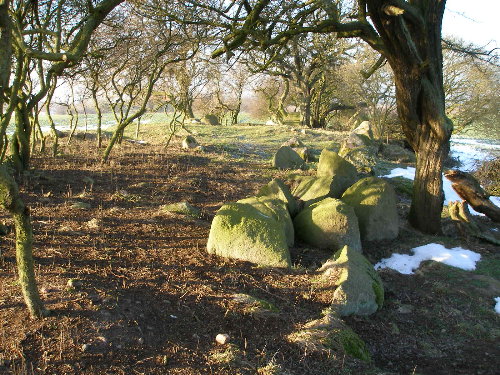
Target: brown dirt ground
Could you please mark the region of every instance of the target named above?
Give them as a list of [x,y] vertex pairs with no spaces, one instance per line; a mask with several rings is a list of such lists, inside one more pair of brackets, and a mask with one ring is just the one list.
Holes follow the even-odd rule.
[[[112,162],[101,167],[93,143],[83,141],[75,144],[62,157],[37,156],[33,158],[33,171],[26,178],[23,195],[31,210],[35,236],[35,253],[38,280],[43,299],[53,314],[42,320],[29,320],[16,279],[13,233],[2,238],[0,244],[0,374],[352,374],[498,374],[500,351],[492,337],[469,337],[455,326],[459,323],[477,318],[474,311],[445,308],[473,300],[452,277],[449,282],[459,286],[450,295],[447,284],[435,286],[441,267],[432,263],[411,277],[387,271],[381,272],[386,288],[387,303],[381,311],[367,318],[348,318],[348,323],[366,341],[375,361],[367,364],[340,354],[328,356],[309,352],[287,341],[286,337],[303,324],[318,317],[330,298],[324,290],[314,290],[310,281],[313,270],[327,255],[299,246],[294,249],[295,267],[289,271],[257,267],[249,263],[228,260],[207,254],[205,248],[211,221],[216,211],[224,202],[237,200],[251,195],[268,180],[261,172],[268,165],[227,160],[212,152],[192,154],[175,149],[165,151],[158,147],[123,144],[112,153]],[[247,293],[271,302],[279,308],[279,313],[261,316],[247,311],[232,298],[235,293]],[[203,211],[202,218],[196,219],[160,212],[159,205],[186,200]],[[398,245],[394,243],[373,244],[374,254],[387,254]],[[231,345],[217,345],[214,339],[219,332],[231,336]],[[497,251],[494,247],[479,244],[475,250],[487,255]],[[90,203],[90,209],[71,208],[75,201]],[[69,279],[77,280],[73,288],[67,285]]]

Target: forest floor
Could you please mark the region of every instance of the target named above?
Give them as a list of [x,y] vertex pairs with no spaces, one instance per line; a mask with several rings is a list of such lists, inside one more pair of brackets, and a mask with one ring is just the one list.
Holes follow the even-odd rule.
[[[101,165],[93,140],[74,140],[58,158],[36,153],[21,192],[31,211],[35,237],[36,274],[43,300],[53,314],[41,320],[30,320],[17,283],[13,232],[0,239],[0,374],[258,374],[262,375],[389,374],[498,374],[500,366],[500,314],[495,313],[493,297],[500,297],[500,255],[497,247],[471,239],[461,240],[445,217],[445,236],[427,236],[415,231],[402,220],[400,235],[397,240],[363,244],[364,254],[374,263],[395,252],[408,253],[412,247],[435,242],[451,247],[460,246],[480,253],[482,257],[475,272],[465,271],[430,261],[423,264],[414,275],[404,275],[388,269],[379,271],[385,286],[386,300],[383,308],[372,316],[347,318],[346,322],[365,342],[373,357],[369,364],[338,353],[325,354],[309,352],[286,338],[309,321],[319,318],[331,299],[327,291],[315,288],[311,281],[317,268],[331,253],[312,250],[299,242],[291,251],[294,265],[290,270],[265,268],[207,254],[206,245],[212,219],[222,204],[251,196],[273,177],[286,177],[286,173],[271,169],[268,162],[270,146],[242,143],[251,137],[252,127],[235,127],[233,140],[218,141],[215,130],[200,135],[206,146],[204,152],[185,152],[175,143],[166,150],[158,143],[141,145],[125,141],[114,150],[109,164]],[[271,302],[277,309],[269,314],[258,314],[234,298],[241,292]],[[162,212],[161,205],[186,200],[203,212],[199,218]],[[316,155],[327,142],[339,142],[340,133],[312,133]],[[401,216],[405,217],[410,199],[399,190]],[[219,345],[214,340],[219,332],[230,336],[229,344]],[[281,132],[277,142],[291,138],[295,133]],[[11,225],[9,215],[3,214],[4,223]],[[275,135],[263,130],[265,139]]]

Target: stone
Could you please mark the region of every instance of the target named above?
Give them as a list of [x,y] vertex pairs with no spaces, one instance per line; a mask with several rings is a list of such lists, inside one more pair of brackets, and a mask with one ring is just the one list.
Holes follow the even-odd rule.
[[182,202],[174,203],[160,206],[160,211],[165,212],[181,214],[197,218],[201,217],[201,211],[197,208],[191,205],[190,203],[184,201]]
[[359,222],[361,237],[364,241],[389,240],[396,238],[399,232],[399,217],[397,211],[397,198],[393,187],[386,181],[380,178],[374,177],[368,177],[359,181],[348,189],[342,196],[342,201],[353,207]]
[[307,207],[314,203],[324,199],[327,197],[332,197],[341,198],[342,190],[339,186],[335,184],[332,177],[299,176],[295,178],[292,190],[293,196],[304,202],[304,207]]
[[278,199],[284,202],[287,206],[290,216],[293,217],[298,213],[298,208],[297,203],[295,199],[292,195],[289,188],[282,180],[278,179],[273,179],[266,185],[261,188],[257,193],[257,197],[265,196],[271,198]]
[[374,139],[374,137],[370,121],[362,121],[359,126],[352,131],[352,133],[367,137],[370,141]]
[[289,141],[284,142],[281,146],[288,146],[292,148],[298,148],[305,147],[304,143],[299,139],[297,137],[293,137],[288,140]]
[[277,151],[273,157],[272,162],[271,161],[273,167],[279,169],[283,170],[290,169],[301,169],[304,167],[305,163],[298,153],[294,151],[291,147],[287,146],[281,146]]
[[324,149],[320,156],[317,171],[317,177],[333,177],[335,180],[335,190],[332,196],[335,197],[340,197],[343,192],[350,186],[357,181],[358,177],[356,167],[332,150]]
[[210,125],[220,125],[219,119],[216,115],[212,114],[206,114],[203,119],[205,123],[209,124]]
[[199,146],[198,143],[194,137],[190,135],[187,135],[182,141],[181,145],[182,149],[191,149],[195,148]]
[[288,246],[294,246],[294,236],[295,238],[293,223],[290,215],[284,202],[280,200],[267,197],[250,197],[238,201],[238,203],[249,204],[256,208],[265,215],[272,217],[279,223],[283,226]]
[[343,141],[338,154],[355,166],[358,172],[367,173],[372,173],[377,163],[377,154],[379,147],[377,143],[371,141],[367,136],[351,133],[348,138]]
[[82,286],[83,284],[81,280],[75,279],[69,279],[67,283],[67,286],[70,288],[78,288]]
[[355,250],[360,251],[362,250],[357,218],[354,212],[354,209],[341,201],[333,198],[327,198],[302,210],[295,218],[293,223],[294,225],[296,236],[308,244],[320,248],[329,249],[336,251],[346,245]]
[[382,282],[378,274],[371,263],[358,251],[347,246],[345,246],[333,255],[319,270],[322,274],[322,280],[336,288],[333,294],[332,303],[330,307],[331,312],[340,316],[357,315],[370,315],[374,313],[382,307],[384,299],[384,290]]
[[207,245],[207,252],[220,256],[252,262],[263,266],[274,267],[291,267],[291,262],[288,246],[293,241],[290,223],[291,219],[284,203],[280,200],[262,197],[256,197],[239,202],[224,204],[213,219]]
[[382,144],[380,148],[380,153],[385,159],[399,163],[412,163],[416,161],[415,153],[410,150],[398,145],[394,144]]
[[297,148],[293,148],[296,153],[305,161],[307,162],[309,161],[313,161],[313,156],[310,150],[306,147],[301,147]]
[[218,334],[215,339],[215,340],[219,345],[223,345],[227,344],[230,340],[230,336],[227,334]]
[[301,346],[307,352],[330,353],[336,353],[340,352],[362,360],[367,362],[371,361],[371,355],[364,341],[348,326],[343,322],[341,318],[333,314],[328,314],[325,316],[307,323],[299,330],[289,335],[288,340]]

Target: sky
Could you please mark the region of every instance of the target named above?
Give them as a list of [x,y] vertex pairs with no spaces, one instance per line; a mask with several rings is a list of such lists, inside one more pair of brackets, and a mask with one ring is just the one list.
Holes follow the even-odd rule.
[[500,47],[500,23],[498,18],[500,13],[500,0],[447,0],[444,17],[442,33],[444,37],[451,35],[457,36],[467,42],[473,42],[482,46],[486,46],[490,48]]

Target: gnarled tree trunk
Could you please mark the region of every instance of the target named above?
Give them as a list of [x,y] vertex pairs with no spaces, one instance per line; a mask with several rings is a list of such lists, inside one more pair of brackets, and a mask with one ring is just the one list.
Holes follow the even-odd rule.
[[402,9],[385,0],[369,0],[367,5],[375,26],[384,42],[384,47],[381,51],[387,59],[394,73],[398,113],[407,139],[417,154],[417,161],[412,204],[410,212],[410,222],[421,231],[432,234],[441,232],[440,222],[444,198],[442,187],[442,174],[444,162],[449,152],[449,141],[453,127],[451,121],[445,114],[445,99],[443,85],[441,39],[441,23],[446,1],[415,1],[411,4],[404,2],[398,3]]

